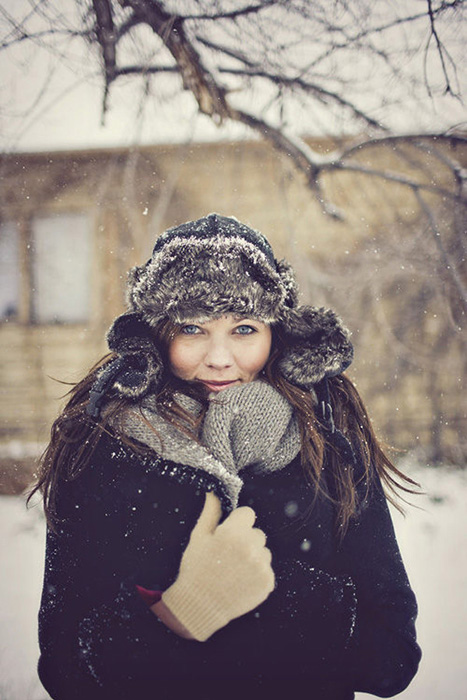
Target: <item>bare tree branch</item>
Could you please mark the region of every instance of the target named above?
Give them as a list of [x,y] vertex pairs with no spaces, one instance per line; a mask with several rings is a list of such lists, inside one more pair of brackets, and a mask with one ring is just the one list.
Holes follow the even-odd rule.
[[26,32],[9,40],[5,40],[0,43],[0,51],[8,49],[14,45],[30,41],[39,43],[43,40],[52,37],[77,38],[82,38],[85,36],[85,32],[80,32],[64,29],[58,29],[50,28],[52,29],[37,32],[30,34]]
[[322,171],[338,170],[357,173],[377,178],[393,183],[405,186],[416,192],[425,191],[434,193],[456,201],[462,201],[458,193],[435,184],[414,180],[406,176],[392,172],[388,170],[382,170],[365,166],[358,163],[354,163],[339,160],[328,164],[323,164],[320,169]]
[[148,3],[143,0],[124,0],[125,6],[133,9],[135,17],[147,23],[161,38],[176,61],[183,83],[184,88],[192,92],[199,106],[200,111],[209,116],[220,123],[229,114],[225,104],[225,90],[217,84],[213,77],[205,67],[199,54],[189,40],[184,29],[182,17],[170,15],[164,11],[159,2]]
[[102,119],[104,119],[107,108],[107,102],[110,85],[115,78],[116,72],[116,36],[114,27],[112,11],[108,0],[93,0],[93,5],[96,18],[96,31],[97,39],[101,47],[105,73],[105,85],[103,98]]
[[175,65],[159,65],[153,66],[135,65],[133,66],[125,66],[118,69],[115,74],[115,78],[131,75],[143,76],[149,75],[153,75],[161,73],[165,73],[174,74],[178,73],[178,67]]
[[274,75],[258,68],[249,70],[245,70],[221,67],[218,72],[233,75],[240,75],[246,77],[261,77],[282,86],[292,87],[312,94],[323,102],[334,102],[348,109],[359,119],[366,123],[366,125],[384,131],[385,127],[379,122],[375,120],[361,110],[355,105],[335,92],[318,85],[306,81],[299,77],[288,77],[281,75]]
[[380,146],[384,144],[390,145],[396,143],[414,143],[417,145],[422,139],[428,142],[437,141],[437,140],[452,144],[467,145],[467,137],[460,133],[434,132],[427,132],[423,134],[389,134],[375,137],[369,140],[363,138],[359,140],[357,139],[347,148],[342,151],[342,158],[346,158],[357,152],[361,152],[364,148],[371,148]]
[[[431,39],[434,38],[436,44],[437,50],[442,68],[445,81],[445,92],[459,98],[458,90],[457,92],[452,89],[451,82],[449,77],[446,62],[446,58],[450,62],[455,74],[455,66],[446,49],[440,39],[435,22],[435,12],[432,5],[432,0],[427,0],[428,8],[428,14],[430,22],[430,27],[431,31],[427,43],[425,51],[425,74],[426,76],[427,62],[427,55]],[[428,81],[426,79],[427,89],[431,97],[431,92]]]
[[260,134],[293,161],[295,165],[305,176],[308,186],[312,189],[324,212],[339,221],[343,218],[341,212],[333,205],[324,198],[319,180],[321,165],[318,154],[314,153],[303,143],[298,142],[286,135],[283,131],[268,124],[264,121],[252,115],[240,110],[236,110],[231,113],[232,118],[245,124]]
[[[370,35],[380,34],[402,25],[406,26],[412,23],[426,18],[427,14],[424,11],[413,15],[405,15],[385,23],[363,30],[359,29],[356,33],[348,32],[346,26],[335,27],[334,30],[345,33],[346,42],[341,44],[334,44],[333,48],[337,49],[342,48],[347,48],[349,42],[358,42]],[[441,3],[438,8],[432,10],[433,23],[437,16],[445,12],[458,8],[464,4],[464,0],[453,0],[453,2]]]
[[445,272],[449,274],[457,290],[465,308],[467,311],[467,288],[464,284],[455,263],[450,257],[443,244],[441,232],[438,226],[432,210],[422,196],[419,190],[414,190],[414,193],[427,220],[435,243],[437,247],[444,265]]
[[222,12],[213,12],[212,14],[186,15],[182,15],[183,20],[205,20],[236,19],[241,16],[245,16],[251,14],[255,14],[262,10],[275,4],[277,0],[264,0],[259,4],[250,5],[237,10]]
[[196,35],[196,41],[208,48],[234,58],[254,70],[258,68],[257,64],[249,60],[245,53],[237,49],[223,45],[220,44],[201,36]]
[[[302,175],[324,211],[336,219],[344,215],[324,196],[322,174],[344,171],[400,185],[416,193],[428,192],[457,201],[464,200],[464,172],[460,164],[453,161],[442,150],[435,156],[453,176],[452,188],[447,181],[440,185],[430,177],[425,164],[400,148],[408,142],[423,150],[423,135],[394,135],[374,116],[375,112],[359,99],[353,80],[345,71],[335,74],[329,60],[341,58],[341,52],[359,57],[364,50],[370,59],[386,65],[399,84],[405,78],[401,61],[393,60],[393,44],[386,45],[379,40],[387,33],[429,24],[431,37],[426,48],[439,57],[449,94],[454,94],[449,69],[450,54],[439,30],[440,18],[461,8],[464,0],[441,2],[436,6],[429,0],[424,12],[394,15],[372,22],[371,5],[364,0],[358,3],[341,2],[333,6],[319,0],[305,3],[301,0],[252,0],[234,9],[220,0],[211,6],[200,3],[198,15],[185,0],[169,4],[164,0],[87,0],[88,13],[76,33],[99,47],[104,75],[103,118],[106,112],[109,90],[118,78],[136,75],[146,79],[158,74],[179,75],[184,89],[192,94],[200,111],[219,125],[228,120],[245,125],[280,151]],[[319,154],[285,126],[284,107],[292,99],[308,107],[338,110],[354,126],[359,123],[379,136],[362,135],[343,140],[332,154]],[[369,147],[384,144],[398,149],[401,170],[369,166],[356,156]],[[261,105],[246,109],[235,106],[234,93],[250,91],[250,86],[268,87],[267,99]],[[154,61],[154,53],[127,52],[129,34],[133,46],[138,47],[142,28],[151,28],[159,56]],[[7,42],[28,38],[28,19],[38,11],[36,6],[21,22],[5,15],[10,31]],[[35,37],[53,40],[53,32],[62,31],[53,21],[57,15],[47,15],[47,4],[41,10],[50,20],[50,27]],[[435,134],[447,142],[465,143],[464,137]],[[319,76],[315,69],[320,62],[323,68]],[[301,58],[302,47],[308,60]],[[413,84],[408,81],[407,88],[412,91]]]
[[116,42],[120,41],[124,36],[139,25],[144,23],[143,19],[133,14],[123,22],[120,26],[116,26],[115,30],[116,32]]

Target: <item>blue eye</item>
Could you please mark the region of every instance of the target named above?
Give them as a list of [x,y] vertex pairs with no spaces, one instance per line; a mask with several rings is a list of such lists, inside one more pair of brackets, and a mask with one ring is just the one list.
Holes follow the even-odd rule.
[[255,328],[249,325],[243,324],[235,328],[235,333],[237,333],[241,335],[249,335],[254,333],[257,332]]
[[188,324],[182,327],[180,332],[187,335],[194,335],[199,333],[201,329],[197,326],[193,324]]

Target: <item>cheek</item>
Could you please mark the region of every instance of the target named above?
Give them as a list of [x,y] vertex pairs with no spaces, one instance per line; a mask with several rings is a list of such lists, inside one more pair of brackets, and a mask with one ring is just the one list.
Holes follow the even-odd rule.
[[269,357],[271,348],[271,338],[270,333],[260,337],[249,354],[245,356],[244,366],[245,370],[253,374],[258,374],[264,367]]
[[171,370],[174,375],[183,378],[188,378],[191,373],[196,367],[196,356],[192,349],[188,349],[181,339],[175,338],[169,347],[168,356]]

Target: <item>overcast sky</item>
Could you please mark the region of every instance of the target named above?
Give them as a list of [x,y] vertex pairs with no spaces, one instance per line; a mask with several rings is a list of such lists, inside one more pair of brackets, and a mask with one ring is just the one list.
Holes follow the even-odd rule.
[[[44,50],[37,44],[22,42],[0,52],[0,148],[3,152],[131,145],[141,143],[199,140],[250,135],[243,127],[232,125],[219,130],[208,118],[198,114],[192,95],[179,92],[179,80],[164,75],[151,82],[152,96],[144,100],[143,81],[132,78],[121,80],[112,89],[105,124],[101,124],[102,108],[102,80],[95,54],[79,40],[66,40],[52,50]],[[432,130],[466,122],[465,106],[458,100],[450,98],[432,100],[426,95],[422,104],[418,99],[408,110],[406,101],[381,111],[381,117],[389,116],[394,127],[400,131]],[[297,112],[293,125],[297,132],[318,133],[338,128],[328,110],[319,115],[319,106],[314,114]],[[20,19],[37,0],[0,0],[0,9]],[[466,80],[466,50],[456,56],[461,82]],[[451,36],[457,35],[457,45],[466,37],[465,25],[452,27]],[[60,11],[74,12],[75,0],[60,0]],[[420,10],[420,1],[408,0],[401,5],[415,4]],[[440,70],[433,61],[429,66],[429,70]],[[6,37],[3,21],[2,40]],[[390,4],[395,5],[402,0],[393,0]],[[398,89],[394,84],[387,92]]]
[[[247,129],[234,125],[219,129],[206,117],[198,114],[193,96],[179,91],[180,82],[178,78],[160,76],[151,84],[155,96],[149,100],[144,98],[142,81],[132,78],[120,80],[110,94],[109,110],[102,125],[102,104],[103,84],[95,54],[79,40],[65,43],[54,52],[43,49],[36,44],[21,42],[0,52],[0,149],[6,152],[106,146],[127,146],[131,144],[172,141],[201,140],[246,134]],[[27,0],[0,0],[1,7],[17,18],[24,17],[31,3]],[[71,12],[74,0],[60,0],[61,9],[69,6]]]

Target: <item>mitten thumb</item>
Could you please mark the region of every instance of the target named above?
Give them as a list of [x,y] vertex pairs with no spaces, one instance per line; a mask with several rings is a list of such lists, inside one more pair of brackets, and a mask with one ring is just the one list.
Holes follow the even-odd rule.
[[190,539],[193,540],[201,536],[212,534],[218,525],[222,515],[221,503],[214,493],[208,492],[205,498],[205,504],[196,524],[192,531]]

